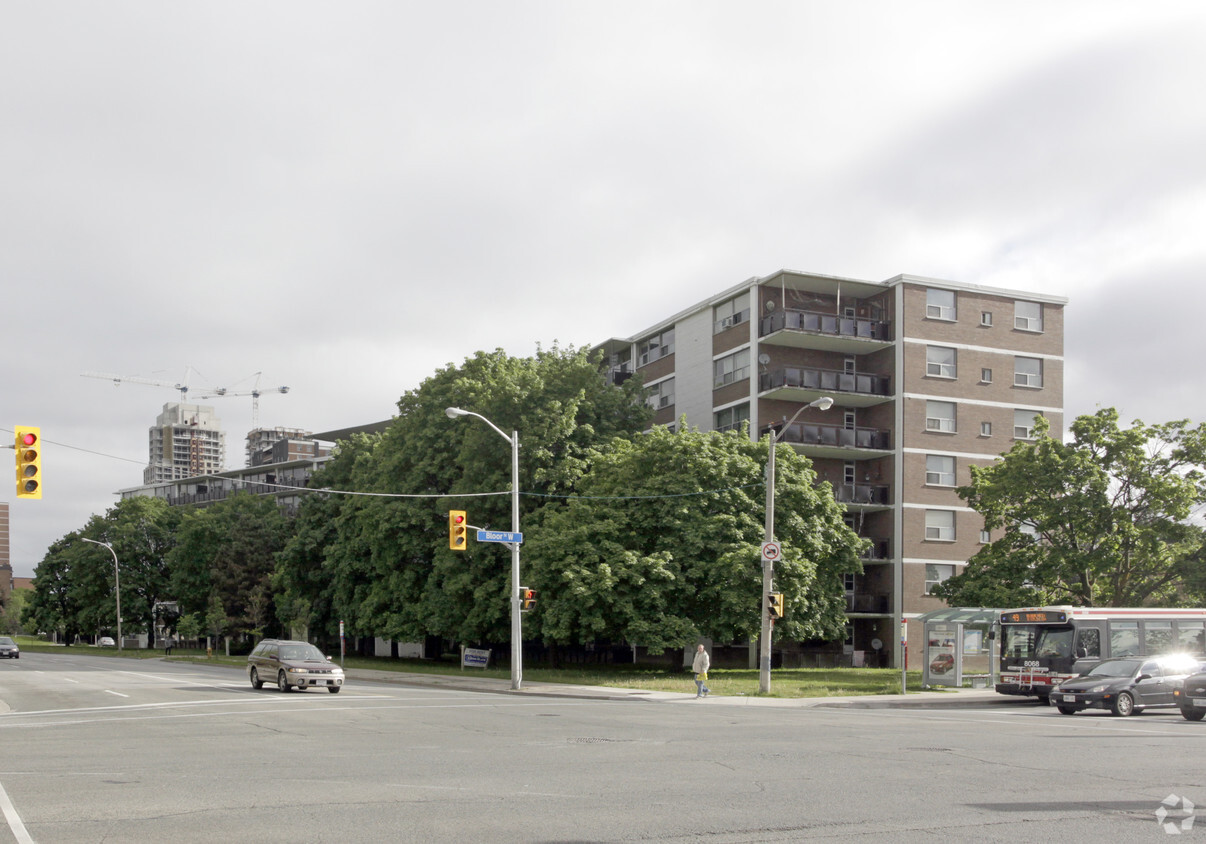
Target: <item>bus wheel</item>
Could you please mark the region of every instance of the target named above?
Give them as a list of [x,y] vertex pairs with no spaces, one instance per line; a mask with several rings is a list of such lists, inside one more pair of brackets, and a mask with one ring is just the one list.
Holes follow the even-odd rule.
[[1134,711],[1134,701],[1132,696],[1126,692],[1122,692],[1117,695],[1112,706],[1112,713],[1117,716],[1124,717],[1132,715]]

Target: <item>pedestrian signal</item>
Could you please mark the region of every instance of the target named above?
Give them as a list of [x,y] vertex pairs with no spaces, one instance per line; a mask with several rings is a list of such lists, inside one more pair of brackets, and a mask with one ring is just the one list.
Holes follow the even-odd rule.
[[768,593],[768,611],[771,618],[780,618],[784,617],[783,593]]
[[464,551],[467,546],[467,511],[453,510],[448,513],[449,531],[449,545],[452,550]]
[[15,431],[16,466],[16,493],[18,498],[35,499],[42,499],[41,458],[40,427],[16,426]]

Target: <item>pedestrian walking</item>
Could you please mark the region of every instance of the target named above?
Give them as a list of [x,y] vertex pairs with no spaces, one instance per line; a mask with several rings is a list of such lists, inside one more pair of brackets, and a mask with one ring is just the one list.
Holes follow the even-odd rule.
[[165,656],[170,656],[174,645],[174,639],[171,637],[167,637],[164,642],[165,648]]
[[692,665],[695,677],[695,681],[697,686],[697,698],[706,697],[710,691],[706,684],[707,678],[707,672],[710,666],[710,657],[702,643],[698,645]]

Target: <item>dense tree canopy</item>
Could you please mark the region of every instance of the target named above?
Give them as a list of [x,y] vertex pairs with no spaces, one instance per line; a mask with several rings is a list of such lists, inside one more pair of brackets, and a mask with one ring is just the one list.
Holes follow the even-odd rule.
[[[761,621],[761,578],[760,545],[764,538],[766,441],[752,443],[745,433],[672,432],[661,427],[631,440],[614,439],[596,450],[574,497],[548,502],[531,522],[531,540],[524,545],[525,581],[538,591],[537,608],[526,623],[531,633],[553,644],[601,641],[642,644],[656,652],[689,644],[701,635],[729,642],[758,636]],[[845,626],[842,574],[859,571],[860,541],[847,526],[828,486],[817,488],[811,464],[788,447],[778,449],[777,533],[785,553],[776,567],[776,589],[784,593],[788,614],[775,628],[780,639],[836,638]]]
[[1200,601],[1193,584],[1201,584],[1203,531],[1190,517],[1206,498],[1206,424],[1192,428],[1184,421],[1149,426],[1137,421],[1128,429],[1119,428],[1116,410],[1105,409],[1076,419],[1071,426],[1072,441],[1066,444],[1050,437],[1046,421],[1038,418],[1034,441],[1018,442],[996,465],[971,468],[972,482],[958,493],[985,518],[985,526],[997,536],[971,559],[965,571],[940,585],[934,592],[959,606],[1007,606],[1057,604],[1120,606],[1165,605]]

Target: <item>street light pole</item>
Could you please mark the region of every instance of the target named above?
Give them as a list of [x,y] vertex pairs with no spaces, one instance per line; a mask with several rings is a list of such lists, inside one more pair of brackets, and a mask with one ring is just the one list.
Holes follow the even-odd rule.
[[[512,567],[511,572],[511,690],[520,690],[522,686],[522,628],[520,586],[520,542],[511,542]],[[463,416],[473,416],[482,420],[507,441],[512,447],[512,533],[520,534],[519,467],[519,450],[518,431],[513,431],[509,437],[490,420],[480,414],[454,407],[447,407],[445,413],[451,420]]]
[[[765,543],[774,542],[775,470],[776,443],[786,430],[805,409],[814,408],[827,411],[835,402],[832,397],[825,396],[799,408],[791,418],[777,428],[771,425],[766,470],[765,518]],[[770,616],[769,596],[773,588],[773,561],[764,557],[762,561],[762,586],[759,676],[759,691],[763,694],[770,693],[771,677],[771,642],[773,630],[773,622]]]
[[121,619],[120,592],[120,582],[118,562],[117,556],[111,544],[81,537],[82,541],[103,546],[109,550],[113,557],[115,573],[115,590],[117,625],[117,647],[120,652],[122,648]]

